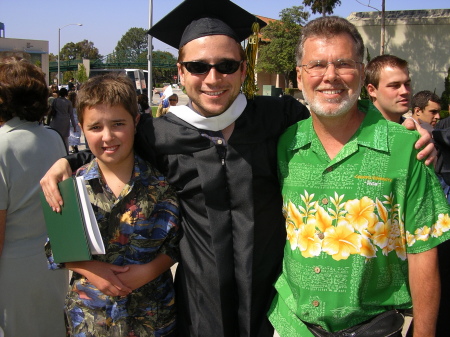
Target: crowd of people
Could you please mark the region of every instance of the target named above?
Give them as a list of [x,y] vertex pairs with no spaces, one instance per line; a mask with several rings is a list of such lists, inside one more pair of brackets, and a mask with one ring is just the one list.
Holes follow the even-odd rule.
[[[161,98],[159,118],[152,118],[146,97],[137,97],[129,78],[109,74],[89,79],[69,101],[63,91],[51,104],[66,114],[73,126],[79,123],[91,151],[77,151],[63,158],[71,143],[65,128],[61,139],[56,132],[39,124],[48,104],[41,71],[22,60],[0,60],[0,286],[9,292],[0,292],[0,317],[0,325],[8,336],[60,336],[62,332],[49,333],[41,322],[58,322],[64,327],[62,291],[46,294],[45,300],[35,298],[50,279],[68,292],[64,304],[68,333],[73,336],[172,336],[273,337],[275,328],[280,337],[297,336],[402,336],[405,312],[413,315],[409,336],[446,336],[445,321],[450,311],[446,285],[448,273],[447,248],[450,235],[450,208],[443,190],[448,189],[450,167],[445,159],[444,133],[439,133],[440,98],[426,90],[413,95],[408,62],[392,55],[381,55],[364,64],[364,43],[354,24],[335,16],[316,18],[303,27],[297,50],[297,81],[309,108],[290,96],[246,98],[240,91],[247,74],[246,54],[240,43],[251,34],[252,22],[264,23],[230,1],[186,0],[150,29],[149,34],[179,50],[178,73],[190,102],[179,106],[176,94]],[[48,204],[58,213],[65,208],[56,183],[74,175],[83,176],[107,252],[90,260],[54,264],[49,240],[44,253],[45,229],[41,211],[37,210],[39,181]],[[23,294],[23,286],[29,279],[18,280],[31,270],[43,278]],[[43,157],[37,146],[52,141],[52,158]],[[22,86],[29,88],[31,101],[19,100],[16,91]],[[33,315],[33,334],[20,321],[24,315]],[[359,100],[362,87],[366,87],[370,100]],[[436,150],[430,134],[434,135],[440,158],[435,168]],[[173,285],[170,266],[178,262]],[[39,169],[30,164],[39,155]],[[37,111],[32,118],[22,112],[33,110]],[[73,271],[69,288],[66,271]],[[39,312],[23,311],[24,305]],[[18,263],[25,270],[16,274]],[[39,85],[27,83],[35,77]],[[10,76],[14,72],[31,76]],[[78,120],[72,122],[75,107]],[[52,271],[45,270],[45,258]]]

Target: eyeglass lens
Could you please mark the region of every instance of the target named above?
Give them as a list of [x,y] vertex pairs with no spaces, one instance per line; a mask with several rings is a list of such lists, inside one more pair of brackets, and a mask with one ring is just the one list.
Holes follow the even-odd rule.
[[356,68],[358,63],[361,63],[350,59],[339,59],[339,60],[328,62],[324,60],[316,60],[308,62],[308,64],[304,65],[306,72],[313,76],[323,76],[326,72],[329,65],[333,64],[337,74],[344,75],[353,74]]
[[181,62],[191,74],[205,74],[210,71],[210,69],[214,67],[219,73],[226,74],[232,74],[236,72],[239,68],[242,61],[228,60],[215,64],[209,64],[204,62],[198,61],[185,62]]

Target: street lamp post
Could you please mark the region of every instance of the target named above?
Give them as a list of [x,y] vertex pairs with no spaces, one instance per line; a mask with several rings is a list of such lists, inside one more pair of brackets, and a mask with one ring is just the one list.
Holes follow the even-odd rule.
[[[152,70],[152,36],[148,34],[148,53],[147,57],[148,61],[148,85],[147,92],[149,101],[151,104],[153,97],[153,91]],[[149,29],[152,28],[153,14],[153,0],[149,0]]]
[[60,82],[60,31],[64,28],[68,26],[73,25],[82,26],[82,24],[78,23],[71,23],[73,24],[68,24],[60,28],[58,28],[58,61],[57,63],[58,67],[58,71],[57,84],[59,88]]

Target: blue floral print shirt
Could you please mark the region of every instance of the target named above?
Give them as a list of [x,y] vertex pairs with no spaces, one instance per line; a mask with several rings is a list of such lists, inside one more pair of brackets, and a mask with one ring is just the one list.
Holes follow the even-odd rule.
[[[176,261],[179,257],[178,206],[176,194],[159,172],[137,156],[135,156],[135,165],[131,180],[123,189],[118,199],[102,180],[100,171],[96,160],[80,168],[75,175],[84,177],[89,197],[95,213],[106,251],[105,255],[94,255],[92,259],[121,266],[132,264],[144,264],[150,262],[159,254],[166,254]],[[173,284],[171,271],[169,270],[155,279],[125,297],[111,297],[105,295],[80,274],[73,273],[71,288],[66,298],[66,309],[71,330],[75,336],[168,336],[175,331],[175,313]]]

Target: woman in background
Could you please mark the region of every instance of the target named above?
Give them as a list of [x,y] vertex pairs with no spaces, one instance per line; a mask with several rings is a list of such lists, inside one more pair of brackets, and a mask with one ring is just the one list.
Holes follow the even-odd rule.
[[75,124],[72,124],[72,120],[71,122],[70,129],[70,133],[68,141],[69,141],[69,145],[71,148],[71,153],[75,153],[79,152],[78,147],[80,144],[81,131],[79,126],[78,123],[77,111],[75,105],[76,107],[76,102],[77,94],[74,90],[68,93],[68,98],[72,105],[73,109],[73,113]]
[[47,113],[48,90],[43,72],[37,67],[24,60],[13,58],[0,59],[0,120],[3,124],[0,129],[0,325],[7,337],[24,336],[44,337],[53,336],[65,336],[64,311],[64,299],[68,285],[68,270],[53,272],[48,270],[46,257],[43,249],[47,235],[39,194],[41,190],[39,183],[40,179],[54,162],[66,154],[65,146],[58,133],[38,123]]
[[69,151],[69,143],[68,141],[70,133],[70,126],[76,133],[76,129],[72,126],[77,125],[74,119],[73,108],[72,103],[67,99],[68,93],[67,89],[61,88],[58,94],[60,96],[53,101],[50,114],[51,116],[50,127],[58,131],[63,138],[64,142],[66,146],[66,150]]

